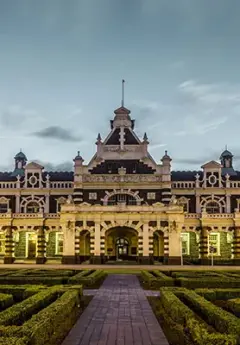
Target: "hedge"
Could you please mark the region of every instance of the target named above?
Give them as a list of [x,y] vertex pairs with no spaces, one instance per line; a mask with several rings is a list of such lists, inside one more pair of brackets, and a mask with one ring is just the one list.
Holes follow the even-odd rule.
[[240,284],[240,279],[226,278],[219,277],[219,278],[215,277],[209,278],[200,277],[202,278],[185,278],[181,277],[183,278],[177,278],[175,283],[179,286],[184,287],[189,289],[206,288],[239,288]]
[[29,340],[29,345],[54,345],[60,342],[60,340],[63,340],[78,318],[81,311],[81,300],[82,294],[81,289],[72,288],[64,293],[62,296],[50,305],[36,314],[28,321],[22,326],[20,333],[21,336],[28,336]]
[[10,306],[14,304],[14,300],[12,295],[8,294],[6,294],[0,293],[0,311],[1,311],[5,309],[10,307]]
[[83,271],[76,275],[70,278],[68,281],[69,284],[82,284],[86,287],[90,287],[97,283],[98,282],[103,280],[106,276],[106,272],[102,270],[91,270],[89,271]]
[[1,337],[0,340],[0,345],[28,345],[29,343],[28,339],[26,337],[22,338],[12,337]]
[[144,284],[146,284],[148,288],[159,288],[165,286],[174,286],[174,282],[173,278],[167,276],[161,272],[156,270],[150,271],[143,270],[142,272],[141,270],[141,279],[143,280]]
[[42,284],[49,285],[66,284],[68,281],[68,277],[63,276],[63,277],[52,277],[32,276],[9,276],[7,277],[0,277],[0,285],[2,281],[4,285],[5,284],[11,284],[9,285],[16,284],[22,284],[20,285],[27,284],[36,284],[40,283]]
[[202,289],[196,289],[195,292],[196,293],[202,296],[206,299],[210,301],[221,300],[228,300],[232,298],[235,298],[240,297],[240,288],[236,289],[210,289],[204,288]]
[[228,302],[227,306],[234,314],[235,315],[239,318],[240,316],[240,298],[235,298],[237,299],[232,299],[228,300]]
[[160,291],[160,299],[162,303],[164,310],[162,316],[168,324],[167,326],[171,328],[170,333],[172,329],[177,330],[180,338],[179,343],[183,344],[187,344],[192,341],[197,345],[236,345],[237,343],[236,339],[233,335],[221,334],[217,332],[210,332],[207,324],[202,320],[196,317],[195,313],[188,307],[182,302],[179,299],[174,293],[166,288],[162,288]]
[[24,270],[19,270],[17,273],[11,274],[11,277],[25,277],[32,276],[37,277],[35,276],[54,277],[69,277],[75,274],[75,271],[73,270],[63,270],[45,269],[47,270],[41,269],[28,269]]
[[55,287],[53,287],[44,290],[28,298],[23,301],[12,306],[4,311],[0,312],[0,325],[20,325],[24,322],[35,313],[44,308],[54,301],[58,296],[60,289]]
[[213,278],[219,277],[226,278],[226,277],[223,273],[219,272],[209,271],[173,271],[175,272],[171,272],[171,276],[175,278],[196,278],[215,277]]
[[[197,345],[237,345],[237,339],[236,335],[228,334],[223,334],[209,330],[209,326],[201,319],[197,318],[193,310],[192,310],[181,301],[179,299],[172,291],[168,291],[168,288],[161,288],[160,291],[160,299],[162,303],[164,310],[162,316],[164,320],[168,322],[168,327],[173,327],[178,330],[179,334],[181,337],[179,343],[183,344],[187,344],[192,341]],[[181,294],[183,291],[181,288]]]
[[43,286],[39,285],[26,285],[22,286],[8,285],[0,285],[0,293],[8,294],[13,296],[14,302],[18,302],[23,300],[24,299],[33,295],[40,291],[40,290],[44,288]]
[[218,332],[224,333],[231,334],[237,338],[240,333],[240,324],[239,319],[235,316],[220,308],[216,306],[207,300],[203,297],[197,294],[193,291],[185,290],[185,292],[181,292],[184,302],[188,304],[191,308],[208,322],[208,324],[213,326]]

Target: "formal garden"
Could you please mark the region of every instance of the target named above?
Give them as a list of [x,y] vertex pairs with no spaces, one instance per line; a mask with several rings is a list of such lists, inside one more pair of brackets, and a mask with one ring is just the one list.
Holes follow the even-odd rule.
[[235,345],[240,344],[240,270],[197,270],[135,270],[128,269],[122,270],[104,270],[86,269],[82,270],[60,269],[7,269],[0,269],[0,345],[60,345],[88,304],[93,297],[83,292],[91,288],[93,292],[100,287],[108,274],[128,273],[137,275],[143,289],[157,291],[158,296],[149,295],[148,300],[168,340],[170,345]]
[[240,344],[240,271],[162,271],[155,270],[151,271],[141,271],[140,281],[144,289],[150,289],[159,290],[159,297],[148,297],[149,301],[156,316],[170,344],[175,345],[235,345]]

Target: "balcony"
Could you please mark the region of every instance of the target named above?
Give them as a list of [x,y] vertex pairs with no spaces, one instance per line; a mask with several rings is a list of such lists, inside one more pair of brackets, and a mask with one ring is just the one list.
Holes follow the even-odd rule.
[[50,213],[46,214],[42,213],[13,213],[9,212],[7,213],[0,213],[0,219],[12,219],[10,218],[17,219],[29,219],[44,218],[49,219],[49,218],[53,219],[57,219],[61,217],[60,216],[58,213]]
[[217,214],[219,213],[214,214],[210,214],[203,212],[205,213],[191,213],[185,214],[185,219],[198,219],[202,218],[217,219],[231,219],[235,218],[235,214],[231,213],[225,213]]

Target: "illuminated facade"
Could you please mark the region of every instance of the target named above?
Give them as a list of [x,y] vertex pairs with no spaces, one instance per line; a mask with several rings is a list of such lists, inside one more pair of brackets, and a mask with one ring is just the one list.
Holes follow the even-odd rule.
[[110,123],[110,133],[104,141],[98,134],[96,145],[96,153],[87,165],[79,154],[75,157],[73,172],[48,172],[39,164],[32,162],[28,163],[24,152],[19,152],[15,157],[15,169],[8,173],[0,173],[0,255],[5,263],[33,260],[40,264],[54,259],[68,264],[85,262],[102,263],[124,260],[145,264],[157,261],[169,264],[179,264],[183,261],[207,263],[212,250],[216,262],[240,263],[240,172],[233,169],[233,155],[226,149],[220,157],[221,163],[212,161],[203,165],[199,171],[171,171],[171,159],[166,151],[158,164],[148,152],[148,139],[146,133],[141,141],[134,131],[134,120],[131,119],[129,110],[122,106],[115,110],[113,119]]

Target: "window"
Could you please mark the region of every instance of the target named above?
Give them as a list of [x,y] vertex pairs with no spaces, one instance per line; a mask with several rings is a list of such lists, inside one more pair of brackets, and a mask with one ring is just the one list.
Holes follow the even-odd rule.
[[62,255],[63,253],[63,233],[56,233],[56,255]]
[[210,233],[208,237],[208,253],[211,254],[210,251],[211,248],[209,247],[212,247],[214,251],[213,254],[214,255],[220,255],[220,233]]
[[6,234],[2,233],[0,235],[0,255],[4,255],[5,253],[5,235]]
[[27,204],[26,209],[26,213],[38,213],[40,212],[40,208],[38,203],[36,202],[31,202]]
[[190,255],[189,237],[189,233],[181,233],[182,249],[182,254],[185,255]]
[[214,214],[221,213],[220,206],[217,202],[213,201],[209,202],[206,205],[206,212],[210,214]]
[[148,192],[150,193],[147,193],[147,199],[150,200],[155,200],[156,198],[156,193],[152,192]]
[[124,194],[116,194],[112,196],[108,199],[108,205],[116,205],[121,204],[132,205],[136,205],[136,200],[132,195]]
[[93,192],[89,193],[89,200],[97,200],[97,194],[98,193]]
[[66,203],[66,198],[62,197],[59,198],[55,200],[57,200],[57,212],[61,212],[61,206]]
[[8,204],[6,203],[0,203],[0,213],[7,213],[8,209]]

